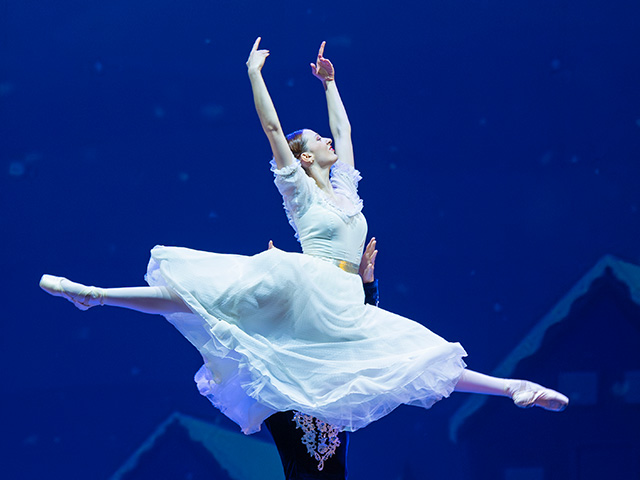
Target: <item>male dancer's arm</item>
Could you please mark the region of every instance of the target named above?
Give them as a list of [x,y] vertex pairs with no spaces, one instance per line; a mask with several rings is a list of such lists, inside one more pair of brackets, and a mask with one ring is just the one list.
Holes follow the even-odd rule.
[[378,306],[379,300],[378,282],[374,275],[375,260],[378,252],[376,249],[376,240],[374,236],[368,244],[364,251],[359,268],[359,273],[362,279],[365,296],[365,303],[371,305]]

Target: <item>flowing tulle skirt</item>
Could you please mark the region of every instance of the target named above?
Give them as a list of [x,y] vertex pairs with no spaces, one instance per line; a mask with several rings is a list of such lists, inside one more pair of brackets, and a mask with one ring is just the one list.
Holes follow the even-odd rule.
[[416,322],[365,303],[360,276],[343,271],[325,260],[306,255],[273,249],[251,256],[218,254],[177,247],[158,247],[152,250],[146,279],[149,285],[168,285],[188,304],[193,313],[167,314],[167,319],[202,353],[204,364],[195,377],[200,392],[248,434],[258,431],[263,420],[276,411],[297,410],[351,431],[364,427],[404,403],[427,408],[452,392],[465,365],[461,358],[467,354],[459,344],[448,342]]

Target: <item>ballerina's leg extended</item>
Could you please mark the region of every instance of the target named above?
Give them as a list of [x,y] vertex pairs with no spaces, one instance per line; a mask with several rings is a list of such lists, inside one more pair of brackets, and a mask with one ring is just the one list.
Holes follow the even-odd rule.
[[455,388],[457,392],[479,393],[488,395],[505,396],[513,399],[514,403],[521,408],[526,408],[537,406],[552,411],[562,411],[567,407],[569,400],[565,395],[537,384],[525,380],[505,379],[486,375],[465,368]]
[[[168,287],[160,286],[142,287],[104,288],[83,285],[64,278],[44,274],[40,282],[40,287],[51,295],[63,297],[70,301],[82,311],[97,305],[117,306],[151,314],[165,314],[182,312],[190,313],[191,311],[184,301]],[[510,397],[517,406],[524,408],[536,406],[552,411],[563,411],[570,400],[560,393],[529,381],[497,378],[466,369],[462,374],[454,391]]]
[[117,306],[151,314],[190,313],[191,311],[184,301],[169,288],[162,286],[129,287],[115,288],[102,288],[80,284],[61,277],[44,274],[40,281],[40,287],[51,295],[63,297],[70,301],[81,310],[86,310],[93,306],[102,305]]

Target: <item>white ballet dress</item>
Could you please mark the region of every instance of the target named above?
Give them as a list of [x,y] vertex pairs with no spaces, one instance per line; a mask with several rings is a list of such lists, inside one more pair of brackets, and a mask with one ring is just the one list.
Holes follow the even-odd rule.
[[460,344],[448,342],[418,323],[371,305],[365,305],[362,281],[358,274],[341,269],[337,264],[359,265],[368,228],[356,188],[361,175],[352,167],[337,161],[330,175],[335,194],[331,198],[322,192],[297,162],[279,170],[273,168],[276,185],[284,199],[285,210],[305,253],[286,252],[275,248],[250,256],[211,253],[179,247],[156,246],[152,251],[146,278],[149,284],[170,286],[186,303],[193,312],[164,315],[202,354],[204,364],[194,377],[200,392],[247,434],[258,431],[264,419],[277,411],[295,410],[313,416],[347,431],[354,431],[384,416],[401,404],[410,404],[427,408],[452,392],[465,366],[462,357],[466,355]]

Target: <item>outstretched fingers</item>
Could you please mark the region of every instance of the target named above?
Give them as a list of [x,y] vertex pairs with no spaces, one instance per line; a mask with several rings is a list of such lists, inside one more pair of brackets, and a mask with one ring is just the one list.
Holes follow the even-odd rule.
[[359,273],[364,283],[369,283],[374,281],[374,274],[375,262],[378,252],[375,247],[376,247],[376,240],[374,236],[370,241],[364,250],[359,268]]
[[323,41],[320,46],[315,64],[313,63],[310,64],[312,69],[312,74],[322,81],[325,82],[334,80],[335,76],[335,70],[330,60],[324,57],[324,52],[326,41]]
[[310,63],[310,65],[312,69],[312,74],[316,77],[321,66],[321,61],[324,60],[323,55],[326,43],[326,41],[323,41],[319,49],[317,57],[316,63]]
[[369,261],[369,265],[373,268],[375,264],[375,262],[378,252],[376,249],[371,255]]
[[364,255],[367,259],[369,263],[375,263],[375,259],[377,255],[377,252],[376,247],[377,241],[375,237],[372,237],[365,250]]
[[258,50],[261,39],[261,37],[257,37],[254,43],[247,61],[246,64],[249,69],[261,70],[263,66],[266,59],[270,54],[269,50],[264,50],[266,49]]
[[326,41],[323,41],[321,44],[321,45],[318,52],[318,59],[323,58],[324,48],[325,50]]

